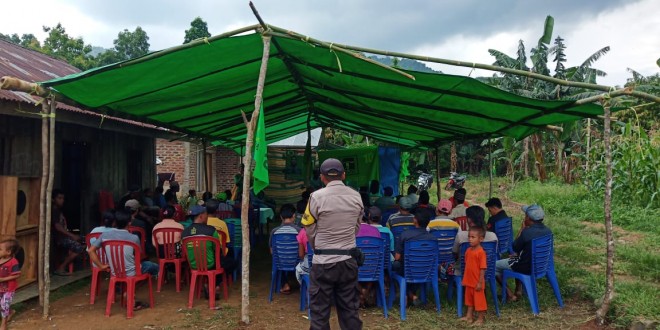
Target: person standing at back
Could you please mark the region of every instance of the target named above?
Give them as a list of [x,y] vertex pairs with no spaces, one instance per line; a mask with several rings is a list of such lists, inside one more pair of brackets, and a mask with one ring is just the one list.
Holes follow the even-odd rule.
[[341,329],[357,330],[362,329],[362,322],[359,317],[358,311],[359,299],[358,276],[358,264],[351,256],[356,246],[356,236],[360,227],[360,221],[363,211],[363,205],[359,193],[344,185],[342,181],[346,177],[342,163],[336,159],[331,158],[324,161],[320,168],[322,181],[326,187],[315,192],[311,196],[306,210],[301,222],[305,227],[309,242],[314,250],[314,254],[310,276],[310,286],[309,290],[311,319],[310,329],[330,329],[329,322],[331,302],[334,300]]

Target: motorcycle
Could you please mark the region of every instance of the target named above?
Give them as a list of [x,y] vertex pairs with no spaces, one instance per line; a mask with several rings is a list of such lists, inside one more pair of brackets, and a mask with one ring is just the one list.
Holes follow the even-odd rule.
[[445,187],[445,190],[449,190],[462,188],[465,182],[466,178],[466,176],[462,175],[457,175],[459,174],[455,172],[451,172],[450,175],[449,180]]
[[419,192],[430,189],[432,185],[433,181],[433,175],[425,171],[419,170],[417,171],[418,175],[418,181],[417,179],[418,187],[418,192]]

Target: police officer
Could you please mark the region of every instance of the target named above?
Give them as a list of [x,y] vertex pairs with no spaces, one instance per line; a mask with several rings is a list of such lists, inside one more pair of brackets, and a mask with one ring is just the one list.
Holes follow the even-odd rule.
[[329,322],[331,302],[334,298],[336,308],[341,329],[361,329],[363,324],[358,315],[359,300],[358,277],[358,264],[351,256],[351,252],[356,246],[356,236],[360,227],[360,221],[363,211],[363,205],[359,193],[344,185],[345,174],[343,166],[339,160],[331,158],[324,161],[320,167],[321,179],[326,187],[311,194],[302,222],[306,229],[309,241],[314,250],[309,286],[311,319],[310,329],[330,329]]

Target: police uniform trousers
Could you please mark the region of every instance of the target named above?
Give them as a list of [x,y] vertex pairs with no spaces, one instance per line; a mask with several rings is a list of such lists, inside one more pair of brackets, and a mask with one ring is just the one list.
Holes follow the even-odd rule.
[[332,301],[335,302],[340,328],[346,330],[357,330],[362,329],[362,322],[359,318],[359,299],[358,276],[358,267],[356,261],[352,258],[347,260],[328,264],[312,264],[310,275],[310,285],[309,289],[310,299],[310,310],[311,316],[310,325],[310,329],[315,330],[323,330],[330,329],[329,322]]

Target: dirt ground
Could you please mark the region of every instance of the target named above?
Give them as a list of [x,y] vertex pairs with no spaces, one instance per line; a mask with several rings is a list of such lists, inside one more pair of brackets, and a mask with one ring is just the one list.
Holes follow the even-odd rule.
[[[133,319],[126,319],[126,310],[115,304],[110,317],[104,317],[107,281],[103,283],[101,296],[94,305],[89,305],[89,291],[90,287],[88,283],[64,297],[58,299],[51,304],[51,318],[45,321],[41,317],[41,310],[36,301],[29,302],[24,310],[16,314],[10,325],[9,329],[92,329],[96,330],[113,329],[287,329],[307,329],[309,325],[305,312],[298,311],[299,294],[296,290],[290,295],[276,294],[272,303],[267,301],[270,280],[269,263],[255,260],[258,267],[253,272],[250,298],[251,306],[251,322],[249,326],[240,325],[240,283],[235,283],[231,286],[228,301],[220,300],[220,310],[209,310],[207,301],[203,299],[195,300],[193,309],[187,309],[188,286],[183,286],[181,293],[176,293],[173,282],[165,285],[160,293],[154,292],[156,304],[153,309],[147,309],[135,312]],[[594,312],[579,302],[566,299],[566,308],[560,309],[555,306],[541,308],[546,310],[537,317],[532,316],[526,301],[504,307],[500,319],[490,314],[487,328],[508,329],[532,328],[537,329],[595,329],[591,317]],[[442,311],[439,315],[434,312],[433,303],[426,307],[408,311],[408,321],[403,322],[399,320],[399,311],[395,308],[388,319],[383,318],[382,309],[372,308],[361,311],[361,318],[364,322],[365,329],[429,329],[443,326],[448,328],[463,327],[457,320],[454,306],[448,304],[441,288]],[[147,301],[147,285],[140,287],[137,296],[138,300]],[[339,329],[336,315],[333,310],[331,321],[331,329]]]

